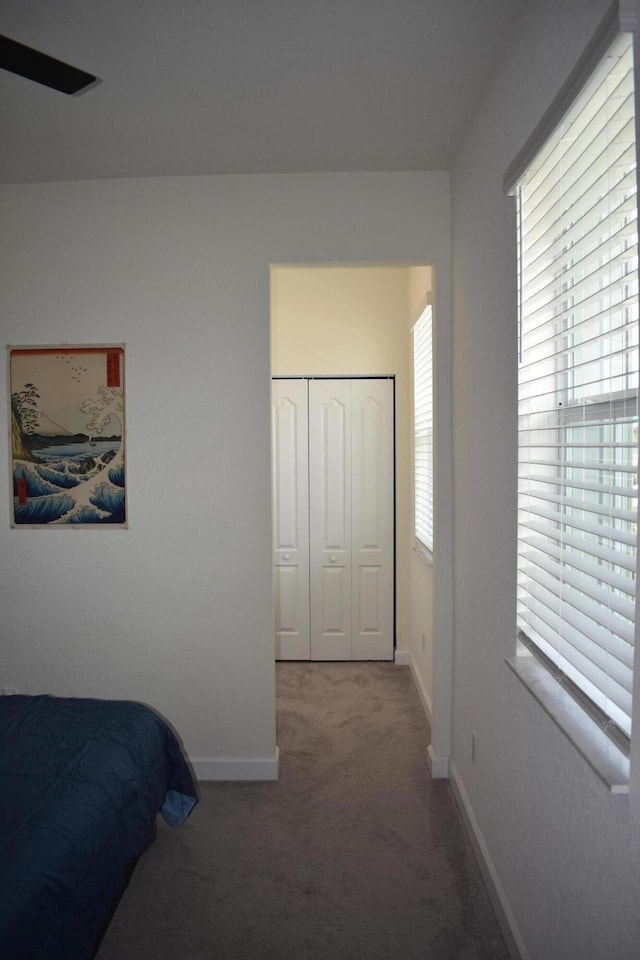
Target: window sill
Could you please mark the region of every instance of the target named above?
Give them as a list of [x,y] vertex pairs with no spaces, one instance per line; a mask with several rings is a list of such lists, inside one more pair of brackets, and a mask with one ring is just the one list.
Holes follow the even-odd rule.
[[556,724],[564,733],[611,793],[619,795],[629,794],[630,762],[624,755],[580,706],[561,686],[547,669],[529,652],[525,649],[516,656],[505,659],[506,663]]
[[414,539],[413,549],[427,566],[433,566],[433,553],[420,541]]

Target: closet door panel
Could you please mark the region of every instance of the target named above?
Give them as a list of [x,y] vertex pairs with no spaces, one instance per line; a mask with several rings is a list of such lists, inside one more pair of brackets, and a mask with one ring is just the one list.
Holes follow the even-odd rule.
[[309,384],[309,463],[311,660],[351,659],[351,500],[350,475],[351,446],[350,439],[350,383],[346,380],[311,380]]
[[274,618],[276,659],[310,659],[309,557],[308,444],[308,390],[306,380],[273,380],[272,385],[273,509]]
[[394,633],[394,493],[393,385],[391,380],[353,380],[351,386],[351,472],[353,595],[352,618],[352,659],[393,659]]

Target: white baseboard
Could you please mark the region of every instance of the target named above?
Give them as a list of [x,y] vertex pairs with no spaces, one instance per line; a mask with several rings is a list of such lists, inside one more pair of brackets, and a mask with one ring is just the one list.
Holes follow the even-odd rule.
[[191,765],[198,781],[274,781],[278,779],[279,750],[277,746],[273,758],[257,759],[242,758],[224,759],[209,758],[191,759]]
[[432,723],[432,712],[431,701],[429,696],[415,665],[412,655],[408,651],[408,664],[419,696],[430,727]]
[[432,779],[449,779],[450,772],[449,767],[450,759],[449,755],[442,755],[436,754],[431,744],[428,747],[428,763]]
[[519,931],[505,893],[474,814],[469,800],[454,762],[450,761],[449,765],[450,781],[453,793],[461,813],[475,853],[507,947],[512,960],[529,960],[529,956]]
[[400,649],[396,649],[394,653],[394,660],[396,665],[406,666],[410,665],[410,653],[408,650]]
[[[431,729],[432,721],[432,710],[430,698],[415,665],[414,659],[409,651],[397,651],[396,654],[396,663],[400,663],[397,654],[401,653],[406,655],[413,680],[430,727]],[[428,750],[428,762],[431,775],[433,779],[449,779],[449,756],[439,755],[434,752],[430,744]]]

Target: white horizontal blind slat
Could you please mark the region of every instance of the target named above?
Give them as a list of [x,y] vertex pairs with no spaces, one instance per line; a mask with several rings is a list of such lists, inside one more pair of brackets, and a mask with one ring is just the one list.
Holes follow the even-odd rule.
[[633,67],[630,37],[618,37],[560,124],[525,171],[518,186],[519,400],[518,627],[627,733],[631,733],[631,701],[636,592],[639,352],[637,199]]
[[[603,646],[599,640],[593,640],[580,624],[580,617],[575,614],[575,622],[567,620],[559,611],[553,595],[540,586],[535,585],[527,602],[529,630],[536,632],[550,643],[554,641],[561,624],[563,633],[562,655],[577,668],[580,664],[588,673],[590,681],[595,682],[598,670],[612,679],[610,685],[600,676],[599,683],[602,688],[607,687],[607,695],[613,694],[618,706],[627,701],[631,693],[628,682],[629,672],[629,655],[623,650],[616,650],[615,645]],[[614,656],[618,651],[620,656]]]
[[[559,545],[551,541],[544,541],[529,533],[521,539],[520,552],[524,560],[536,558],[560,580],[569,567],[572,571],[579,571],[598,584],[604,581],[612,590],[616,590],[623,596],[627,596],[632,607],[635,596],[635,578],[623,572],[616,572],[609,562],[606,567],[590,554],[586,556],[580,552],[571,550],[565,543]],[[527,546],[532,548],[531,552],[527,551]]]
[[413,326],[414,385],[414,532],[416,537],[429,551],[433,552],[433,378],[432,308],[428,305]]
[[613,605],[603,606],[599,599],[604,590],[599,591],[593,590],[590,596],[582,592],[573,585],[578,580],[571,574],[563,573],[561,581],[563,590],[559,589],[558,578],[548,574],[541,563],[536,561],[527,566],[521,567],[521,573],[526,576],[531,593],[541,599],[539,587],[545,588],[546,605],[573,626],[583,631],[585,641],[593,642],[598,635],[598,646],[603,649],[608,649],[609,633],[612,640],[620,640],[627,644],[633,644],[633,613],[630,621],[623,613],[618,617]]
[[[609,712],[611,705],[622,711],[631,707],[631,693],[626,682],[621,684],[616,678],[615,664],[609,662],[605,651],[565,620],[543,603],[539,603],[534,593],[528,602],[529,614],[529,638],[541,646],[545,653],[567,672],[567,665],[571,665],[574,681],[577,674],[599,689],[602,696],[597,705]],[[590,648],[603,654],[603,666],[591,659],[588,655]],[[560,629],[563,634],[562,644],[558,646],[557,638]],[[619,673],[628,674],[622,667]]]
[[[527,543],[530,536],[537,534],[544,536],[547,542],[554,544],[559,544],[564,548],[568,546],[580,551],[584,549],[584,539],[580,531],[573,534],[562,528],[555,528],[550,524],[538,521],[535,517],[527,515],[526,524],[522,525],[519,543]],[[635,544],[625,551],[618,541],[615,545],[615,549],[597,542],[594,537],[593,542],[589,543],[589,551],[588,555],[596,560],[602,560],[613,569],[625,570],[634,576],[636,567],[635,552]]]

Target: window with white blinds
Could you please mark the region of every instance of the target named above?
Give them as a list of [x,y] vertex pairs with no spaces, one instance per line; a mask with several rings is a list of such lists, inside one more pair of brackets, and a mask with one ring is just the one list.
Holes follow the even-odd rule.
[[636,160],[632,47],[630,35],[620,35],[609,50],[565,116],[518,182],[519,365],[518,630],[551,660],[602,715],[630,736],[636,593],[639,343]]
[[413,327],[414,389],[414,511],[415,537],[431,554],[433,551],[433,387],[432,364],[432,307],[427,306]]

